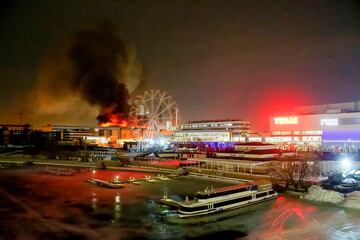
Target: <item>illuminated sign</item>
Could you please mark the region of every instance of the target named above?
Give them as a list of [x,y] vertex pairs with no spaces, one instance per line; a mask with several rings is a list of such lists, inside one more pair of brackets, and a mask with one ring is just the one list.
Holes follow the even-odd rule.
[[321,119],[320,125],[321,124],[323,126],[337,126],[338,124],[338,119]]
[[277,125],[294,124],[298,124],[298,117],[294,116],[290,116],[292,117],[275,117],[274,120],[275,124]]

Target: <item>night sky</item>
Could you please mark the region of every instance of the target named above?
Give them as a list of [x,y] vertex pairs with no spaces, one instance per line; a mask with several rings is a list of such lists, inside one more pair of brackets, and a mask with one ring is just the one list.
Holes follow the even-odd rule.
[[319,104],[360,100],[360,3],[356,1],[229,1],[174,1],[148,1],[94,1],[90,0],[14,1],[0,2],[0,96],[0,123],[21,123],[28,122],[35,125],[52,124],[96,124],[98,109],[88,105],[77,98],[57,96],[40,103],[32,95],[37,86],[41,64],[50,52],[62,47],[61,43],[66,36],[77,31],[93,29],[104,21],[113,23],[122,37],[136,52],[137,60],[141,66],[141,84],[131,84],[131,89],[137,87],[132,93],[136,94],[148,89],[157,88],[167,91],[175,97],[181,112],[181,121],[208,119],[240,118],[250,120],[254,130],[266,130],[269,114],[286,114],[293,105]]

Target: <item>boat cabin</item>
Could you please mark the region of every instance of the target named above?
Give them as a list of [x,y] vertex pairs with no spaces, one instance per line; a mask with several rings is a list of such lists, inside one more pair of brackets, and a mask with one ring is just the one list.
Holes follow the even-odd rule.
[[246,184],[242,184],[234,186],[225,187],[221,188],[213,189],[201,191],[196,194],[196,198],[199,199],[206,199],[223,196],[227,195],[232,194],[249,191],[256,191],[257,189],[257,185],[253,183],[244,183]]

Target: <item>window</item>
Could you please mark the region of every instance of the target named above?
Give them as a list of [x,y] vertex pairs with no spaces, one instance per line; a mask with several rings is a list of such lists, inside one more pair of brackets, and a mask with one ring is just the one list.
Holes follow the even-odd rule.
[[256,198],[258,198],[263,197],[267,195],[267,192],[263,192],[263,193],[256,194]]
[[247,201],[252,199],[252,196],[245,196],[247,197],[237,198],[239,199],[234,199],[222,202],[216,203],[214,205],[215,208],[224,206],[233,204],[241,202]]
[[247,187],[236,189],[231,190],[223,192],[213,193],[206,195],[198,195],[197,197],[200,199],[206,199],[216,197],[232,194],[246,191],[251,190],[253,190],[252,191],[257,189],[257,186],[255,185],[251,185],[253,186]]
[[182,211],[187,212],[191,212],[200,211],[208,209],[208,207],[206,206],[190,207],[181,206],[180,209]]

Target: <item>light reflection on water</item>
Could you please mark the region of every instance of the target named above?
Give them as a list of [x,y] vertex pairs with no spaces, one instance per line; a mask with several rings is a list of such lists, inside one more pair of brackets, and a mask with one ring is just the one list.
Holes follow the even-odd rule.
[[[186,238],[201,239],[210,239],[214,238],[229,239],[245,238],[250,239],[290,240],[331,239],[337,240],[346,239],[360,239],[360,211],[346,210],[331,205],[310,203],[291,196],[281,196],[273,204],[245,214],[226,219],[221,221],[195,225],[177,225],[164,222],[160,213],[164,208],[155,203],[167,193],[169,197],[180,200],[208,186],[220,187],[230,184],[215,181],[196,179],[184,177],[166,182],[150,183],[144,183],[140,185],[129,185],[121,189],[107,189],[98,187],[85,182],[86,178],[91,177],[92,173],[67,177],[41,175],[30,170],[22,171],[12,171],[7,175],[12,182],[27,189],[30,194],[23,195],[9,187],[8,191],[16,197],[23,200],[30,207],[42,213],[46,213],[46,217],[54,221],[69,224],[85,231],[92,230],[96,226],[96,232],[104,238],[127,239],[155,239],[182,239]],[[96,174],[104,180],[111,179],[117,174],[123,179],[127,179],[134,174],[136,178],[144,177],[138,173],[102,171],[98,170]],[[7,231],[12,231],[11,226],[22,220],[21,215],[12,214],[10,219],[3,218],[9,225]],[[5,188],[8,181],[3,173],[0,177],[0,187]],[[45,199],[51,197],[51,201],[41,204]],[[42,224],[34,221],[28,225],[35,229],[31,224]],[[71,190],[67,187],[72,184]],[[35,239],[31,235],[29,239]]]
[[96,192],[92,192],[91,196],[92,194],[91,203],[91,207],[93,210],[94,211],[98,210],[97,209],[97,201],[98,201],[96,196]]
[[[282,197],[281,200],[276,201],[271,208],[267,209],[262,215],[261,219],[258,226],[250,231],[247,238],[252,239],[272,239],[276,240],[281,239],[300,239],[304,240],[321,239],[360,239],[360,223],[359,219],[360,215],[360,211],[352,211],[350,213],[341,208],[332,205],[324,204],[316,204],[309,202],[300,201],[299,199],[291,197]],[[343,227],[348,225],[347,229]]]
[[114,205],[113,216],[112,223],[115,224],[119,224],[121,216],[121,197],[119,192],[115,194],[114,201]]

